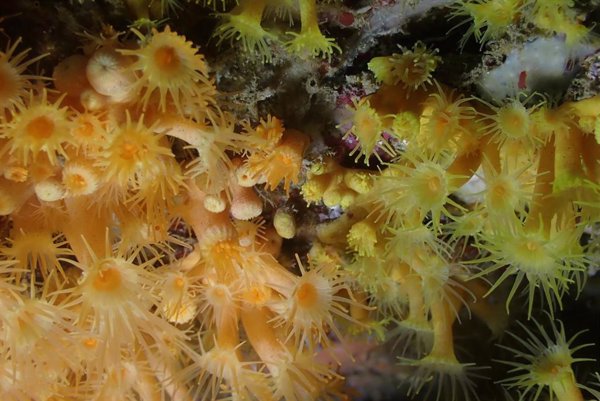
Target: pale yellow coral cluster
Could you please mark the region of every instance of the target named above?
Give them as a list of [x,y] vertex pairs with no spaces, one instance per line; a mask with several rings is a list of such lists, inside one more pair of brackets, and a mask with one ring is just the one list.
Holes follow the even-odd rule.
[[458,23],[457,27],[469,24],[467,31],[461,40],[462,47],[472,34],[482,45],[487,41],[498,39],[508,32],[511,26],[518,24],[529,24],[540,32],[546,35],[558,34],[564,36],[567,46],[571,47],[593,41],[594,35],[591,28],[584,24],[581,15],[574,7],[574,2],[570,0],[558,0],[554,1],[538,0],[457,0],[452,7],[452,17],[468,17]]
[[[440,398],[440,394],[460,394],[457,399],[477,399],[473,378],[478,373],[474,365],[457,359],[452,327],[465,307],[486,323],[491,333],[498,335],[504,331],[514,299],[523,296],[529,318],[535,306],[543,304],[552,316],[563,304],[563,299],[580,293],[587,274],[586,250],[579,241],[585,226],[598,221],[598,153],[600,149],[597,133],[599,97],[552,107],[542,101],[533,104],[532,97],[509,99],[500,104],[490,104],[474,98],[468,98],[438,83],[429,87],[407,85],[395,68],[402,55],[380,58],[369,64],[383,84],[379,90],[354,102],[349,120],[353,125],[343,138],[353,135],[357,143],[352,151],[368,157],[382,151],[392,158],[389,163],[379,159],[378,169],[365,173],[368,185],[355,196],[331,196],[336,191],[344,194],[347,170],[329,162],[318,164],[302,188],[306,201],[341,206],[345,213],[338,219],[317,226],[317,237],[321,243],[343,255],[350,253],[352,261],[343,265],[366,293],[365,297],[378,309],[365,320],[373,330],[391,318],[398,320],[394,331],[406,354],[400,363],[415,368],[410,393]],[[548,384],[556,396],[561,385],[569,386],[568,394],[557,395],[562,400],[583,398],[571,376]],[[463,200],[456,196],[469,191],[465,184],[477,179],[483,184]],[[414,51],[405,50],[407,60],[414,57]],[[392,147],[392,141],[402,141],[402,148]],[[573,361],[565,356],[568,372]],[[492,293],[496,294],[496,301],[487,296]]]

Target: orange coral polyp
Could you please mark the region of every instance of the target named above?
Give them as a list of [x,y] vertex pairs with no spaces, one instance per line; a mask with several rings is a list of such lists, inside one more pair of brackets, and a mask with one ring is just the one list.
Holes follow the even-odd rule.
[[256,145],[261,148],[267,149],[271,148],[277,144],[281,139],[285,130],[282,121],[276,117],[269,115],[266,120],[261,120],[258,126],[252,130],[251,134],[257,138],[265,141],[265,144],[259,143]]
[[46,139],[51,138],[55,130],[55,125],[52,120],[45,116],[40,116],[35,118],[27,124],[25,128],[25,132],[34,139]]
[[111,185],[123,189],[129,186],[135,186],[146,183],[159,177],[166,163],[163,158],[173,157],[170,148],[162,145],[160,135],[153,133],[153,127],[146,127],[143,121],[143,116],[136,122],[132,122],[129,114],[125,125],[118,128],[112,133],[108,147],[100,151],[95,166],[105,170],[104,177]]
[[102,144],[106,134],[106,123],[101,115],[97,115],[89,112],[84,112],[77,115],[72,121],[70,135],[72,140],[77,146],[77,150],[86,153],[92,149],[97,149]]
[[175,50],[172,46],[162,46],[155,51],[154,56],[154,60],[157,66],[163,71],[174,71],[181,65],[181,61]]
[[536,128],[534,119],[532,113],[537,110],[539,106],[535,106],[531,108],[527,108],[520,99],[513,99],[510,102],[500,106],[486,105],[492,109],[492,114],[486,115],[484,114],[480,121],[484,124],[481,129],[482,133],[488,135],[501,146],[508,141],[517,141],[531,148],[538,148],[548,136],[531,135],[531,132]]
[[5,134],[8,139],[11,152],[20,158],[20,162],[27,165],[31,159],[36,159],[38,155],[43,154],[47,155],[49,162],[53,165],[57,164],[59,155],[66,157],[64,146],[71,142],[70,131],[71,122],[68,117],[67,108],[61,108],[60,103],[64,97],[60,97],[54,104],[49,102],[47,93],[44,89],[40,96],[30,92],[28,105],[17,105],[17,110],[5,129]]
[[85,187],[86,182],[84,178],[80,175],[79,174],[75,174],[71,177],[70,178],[69,182],[69,186],[75,189],[79,190]]
[[237,232],[232,226],[228,225],[223,227],[215,226],[211,227],[205,232],[201,242],[198,245],[203,261],[208,268],[214,268],[217,276],[216,279],[220,282],[230,282],[238,276],[242,268],[248,259],[247,250],[240,246]]
[[251,174],[258,179],[258,182],[265,182],[268,189],[273,190],[282,182],[286,192],[290,190],[291,185],[299,182],[302,165],[303,154],[309,142],[308,136],[298,131],[292,130],[287,130],[281,141],[273,149],[254,153],[248,159],[246,165]]
[[311,308],[315,306],[319,300],[319,294],[317,289],[313,283],[305,282],[300,285],[297,289],[295,295],[296,300],[300,308]]
[[21,42],[20,38],[13,43],[8,45],[5,51],[0,51],[0,116],[5,115],[9,112],[15,111],[16,107],[24,105],[24,101],[27,96],[28,91],[32,89],[33,85],[31,81],[36,80],[41,80],[46,79],[44,76],[24,74],[28,67],[45,57],[45,55],[38,56],[32,59],[26,60],[29,49],[23,51],[19,53],[15,54],[17,48]]

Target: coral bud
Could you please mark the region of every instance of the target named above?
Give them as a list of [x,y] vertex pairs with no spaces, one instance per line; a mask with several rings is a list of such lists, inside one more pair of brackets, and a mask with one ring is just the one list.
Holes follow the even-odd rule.
[[5,178],[11,181],[18,182],[25,182],[27,179],[29,174],[27,169],[23,167],[15,166],[11,166],[6,168],[3,174],[4,178]]
[[301,191],[303,197],[308,204],[313,203],[320,202],[325,192],[328,188],[331,182],[331,177],[327,175],[323,176],[316,176],[309,178],[302,186]]
[[360,194],[366,193],[370,191],[373,185],[373,181],[370,174],[364,171],[350,170],[344,174],[344,182],[348,188]]
[[375,255],[375,246],[378,242],[376,225],[369,221],[363,220],[353,225],[347,235],[348,246],[360,256],[365,256],[369,257]]
[[283,209],[278,209],[274,217],[273,221],[273,225],[275,229],[280,236],[285,239],[290,239],[294,237],[296,233],[296,223],[293,215],[287,211]]
[[93,168],[85,163],[79,162],[71,162],[70,160],[63,170],[62,182],[66,190],[69,195],[77,196],[88,195],[96,191],[99,184],[99,180]]
[[120,54],[112,48],[103,48],[96,51],[89,60],[86,71],[87,77],[92,87],[99,93],[103,95],[108,96],[115,102],[119,103],[128,101],[134,93],[133,89],[136,78],[132,71],[127,68],[130,62],[129,58]]
[[65,197],[65,190],[61,183],[54,179],[48,179],[43,181],[36,183],[34,187],[34,190],[37,196],[40,200],[50,202],[59,200]]
[[338,185],[335,186],[331,186],[327,189],[323,195],[323,203],[328,207],[332,207],[336,206],[340,204],[342,200],[342,194]]
[[258,179],[253,176],[249,168],[246,164],[242,164],[236,168],[235,172],[235,176],[238,184],[243,187],[252,187],[258,183]]
[[215,213],[219,213],[224,211],[227,205],[225,200],[221,194],[209,194],[205,196],[203,203],[204,208],[210,212]]
[[233,217],[240,220],[249,220],[258,216],[262,213],[262,201],[254,191],[253,188],[249,188],[233,185],[231,186],[232,198],[230,212]]
[[97,111],[103,109],[106,105],[109,99],[105,96],[100,94],[94,90],[90,88],[82,91],[79,96],[81,105],[88,111]]

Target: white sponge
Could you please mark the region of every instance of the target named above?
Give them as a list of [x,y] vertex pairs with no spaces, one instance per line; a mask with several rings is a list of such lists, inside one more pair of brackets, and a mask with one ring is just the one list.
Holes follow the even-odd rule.
[[510,52],[502,65],[486,73],[481,77],[480,86],[485,96],[491,99],[502,99],[506,97],[513,97],[519,93],[541,92],[551,94],[562,93],[568,86],[576,72],[574,67],[582,57],[594,52],[594,46],[584,44],[569,48],[565,43],[564,37],[555,36],[553,37],[537,37],[526,43],[522,48],[514,49]]

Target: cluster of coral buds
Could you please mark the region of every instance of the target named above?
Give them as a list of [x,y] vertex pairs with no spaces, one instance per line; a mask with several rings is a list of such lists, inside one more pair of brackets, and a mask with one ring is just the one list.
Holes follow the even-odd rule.
[[3,400],[183,400],[206,399],[313,400],[325,393],[338,393],[343,379],[318,354],[327,351],[332,333],[343,339],[334,318],[357,323],[348,310],[367,308],[353,298],[348,273],[333,261],[311,261],[297,273],[277,260],[283,239],[295,236],[294,218],[283,210],[276,212],[273,227],[260,218],[265,205],[254,189],[287,191],[298,182],[308,135],[284,127],[280,120],[270,117],[256,125],[247,124],[220,110],[215,100],[216,90],[203,57],[187,39],[168,29],[144,34],[134,30],[127,38],[110,31],[84,46],[85,52],[67,58],[54,68],[53,87],[44,85],[46,77],[27,75],[26,70],[40,58],[28,59],[28,51],[18,51],[19,40],[0,53],[0,152],[0,214],[10,231],[0,247],[0,392]]

